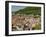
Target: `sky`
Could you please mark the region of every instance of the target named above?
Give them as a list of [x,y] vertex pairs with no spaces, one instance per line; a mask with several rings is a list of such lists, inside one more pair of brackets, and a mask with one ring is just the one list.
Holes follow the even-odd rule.
[[12,5],[11,11],[12,10],[14,12],[18,11],[18,10],[26,8],[25,6],[18,6]]

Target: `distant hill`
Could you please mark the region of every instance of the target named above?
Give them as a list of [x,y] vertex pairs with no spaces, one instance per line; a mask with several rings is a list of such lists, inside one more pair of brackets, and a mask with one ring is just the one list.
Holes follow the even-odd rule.
[[27,7],[23,9],[18,10],[20,11],[12,12],[13,15],[19,14],[23,14],[30,15],[30,14],[35,15],[41,15],[41,7]]

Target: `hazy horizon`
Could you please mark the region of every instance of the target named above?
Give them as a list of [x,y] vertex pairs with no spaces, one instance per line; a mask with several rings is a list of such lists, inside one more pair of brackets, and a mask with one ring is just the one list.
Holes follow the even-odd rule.
[[18,10],[26,8],[26,6],[16,6],[12,5],[11,11],[14,12],[18,11]]

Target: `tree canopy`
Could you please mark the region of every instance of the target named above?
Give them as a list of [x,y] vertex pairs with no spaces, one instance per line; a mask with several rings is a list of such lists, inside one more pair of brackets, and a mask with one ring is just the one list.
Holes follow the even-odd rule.
[[26,7],[26,8],[18,10],[19,11],[13,12],[12,13],[16,15],[17,14],[22,14],[31,15],[29,14],[36,15],[41,15],[41,7]]

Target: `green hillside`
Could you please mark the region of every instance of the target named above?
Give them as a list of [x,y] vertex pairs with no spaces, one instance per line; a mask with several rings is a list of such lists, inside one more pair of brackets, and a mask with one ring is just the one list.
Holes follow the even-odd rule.
[[41,7],[27,7],[23,9],[18,10],[20,11],[12,12],[14,16],[15,13],[15,15],[18,14],[22,14],[31,15],[29,14],[36,15],[41,15]]

